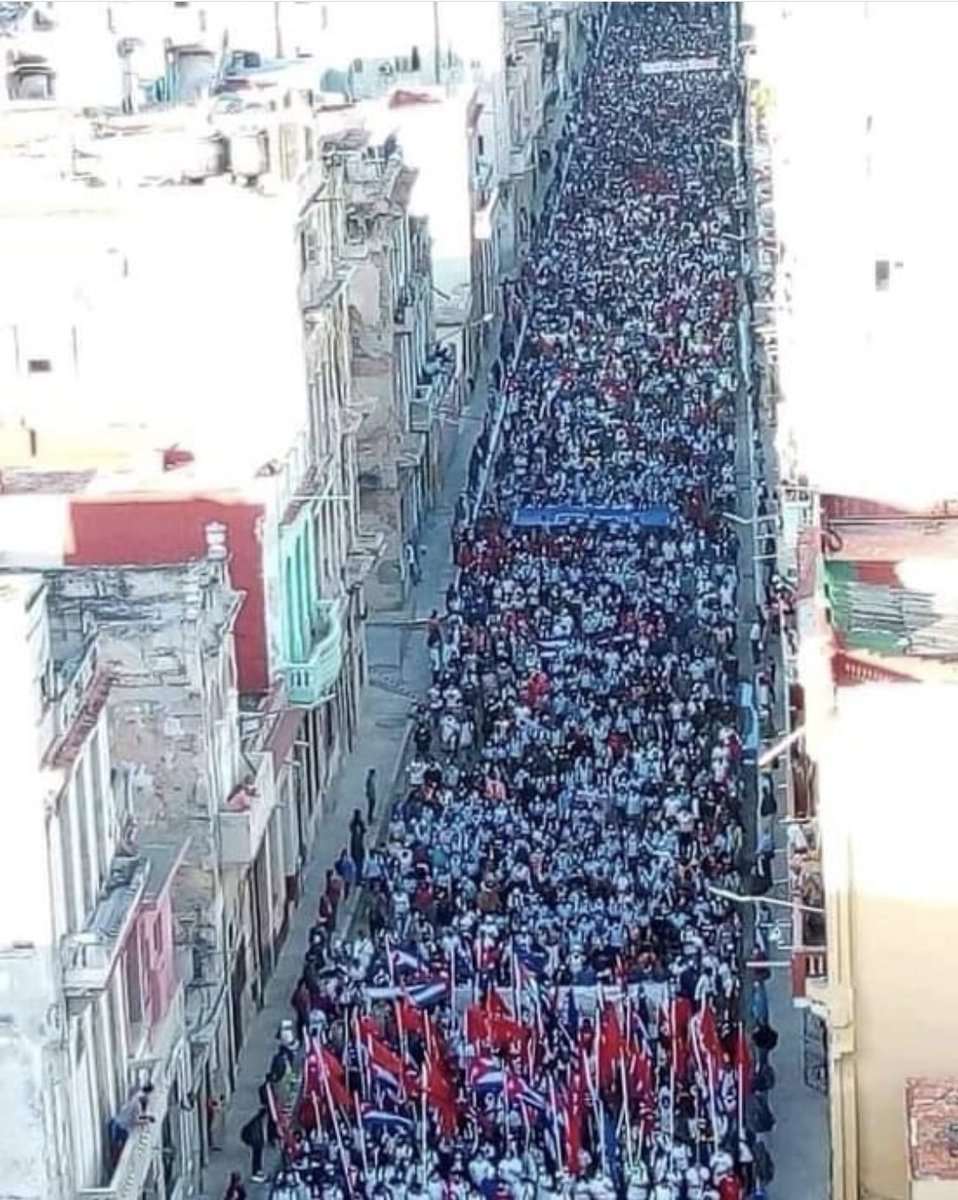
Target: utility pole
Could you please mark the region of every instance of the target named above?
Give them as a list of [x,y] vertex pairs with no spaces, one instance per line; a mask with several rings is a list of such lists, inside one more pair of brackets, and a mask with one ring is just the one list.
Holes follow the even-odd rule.
[[435,83],[438,87],[441,83],[441,61],[440,38],[440,9],[438,0],[433,0],[432,8],[433,10],[433,41]]

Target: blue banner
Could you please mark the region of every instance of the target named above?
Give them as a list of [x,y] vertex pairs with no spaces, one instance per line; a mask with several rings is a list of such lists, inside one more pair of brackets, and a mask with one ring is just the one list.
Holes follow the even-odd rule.
[[513,517],[513,526],[521,528],[562,526],[577,523],[586,523],[610,525],[621,524],[653,529],[665,529],[672,525],[672,514],[668,507],[661,505],[646,509],[581,505],[557,505],[538,508],[520,508]]

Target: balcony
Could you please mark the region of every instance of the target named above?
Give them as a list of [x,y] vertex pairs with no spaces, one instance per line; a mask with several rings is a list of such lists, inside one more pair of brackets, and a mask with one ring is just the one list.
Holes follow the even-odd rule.
[[256,767],[255,776],[235,790],[220,810],[219,817],[221,836],[221,860],[223,865],[245,867],[253,863],[257,856],[271,815],[276,804],[271,755],[259,753],[248,753],[247,756]]
[[[128,1129],[128,1136],[106,1186],[77,1189],[77,1200],[139,1200],[162,1142],[163,1119],[167,1112],[171,1087],[175,1078],[179,1053],[185,1034],[183,990],[180,986],[164,1017],[150,1035],[150,1048],[146,1055],[131,1060],[129,1064],[132,1087],[129,1099],[119,1119]],[[146,1079],[153,1086],[141,1117],[139,1099],[141,1083]]]
[[339,602],[324,600],[318,603],[310,649],[304,658],[286,663],[284,670],[288,700],[294,706],[313,707],[330,698],[342,670],[344,653],[342,625]]
[[149,877],[149,860],[142,856],[117,856],[112,862],[110,874],[86,927],[82,932],[65,936],[62,945],[63,990],[68,999],[90,998],[100,994],[106,988],[133,923]]
[[331,274],[319,264],[309,264],[300,278],[299,291],[300,308],[305,316],[314,315],[325,309],[330,308],[348,283],[352,267],[339,267]]
[[416,309],[411,291],[404,291],[397,301],[394,311],[393,318],[394,334],[399,335],[409,335],[414,332],[416,321]]
[[432,422],[442,417],[442,407],[454,377],[453,370],[443,370],[426,383],[418,386],[415,395],[410,404],[410,429],[414,432],[429,432]]
[[510,149],[509,168],[511,177],[518,177],[531,174],[533,166],[533,142],[531,132],[527,127],[520,131],[523,140],[520,144],[514,141]]

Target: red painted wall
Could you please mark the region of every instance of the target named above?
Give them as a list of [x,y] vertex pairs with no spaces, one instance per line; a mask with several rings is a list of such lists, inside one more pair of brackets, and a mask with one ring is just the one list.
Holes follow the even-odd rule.
[[206,553],[205,526],[216,521],[226,526],[232,585],[246,594],[235,625],[238,683],[240,692],[265,692],[270,688],[262,548],[257,530],[263,507],[236,496],[199,496],[113,495],[108,497],[82,496],[72,499],[70,511],[71,543],[65,550],[64,563],[75,566],[167,565],[203,557]]

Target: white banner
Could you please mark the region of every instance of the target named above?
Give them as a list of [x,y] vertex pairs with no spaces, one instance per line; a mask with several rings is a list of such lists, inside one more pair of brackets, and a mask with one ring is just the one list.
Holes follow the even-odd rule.
[[716,56],[707,58],[691,58],[676,60],[658,60],[641,64],[640,73],[647,75],[659,75],[673,73],[686,73],[717,69],[720,65],[720,61]]

